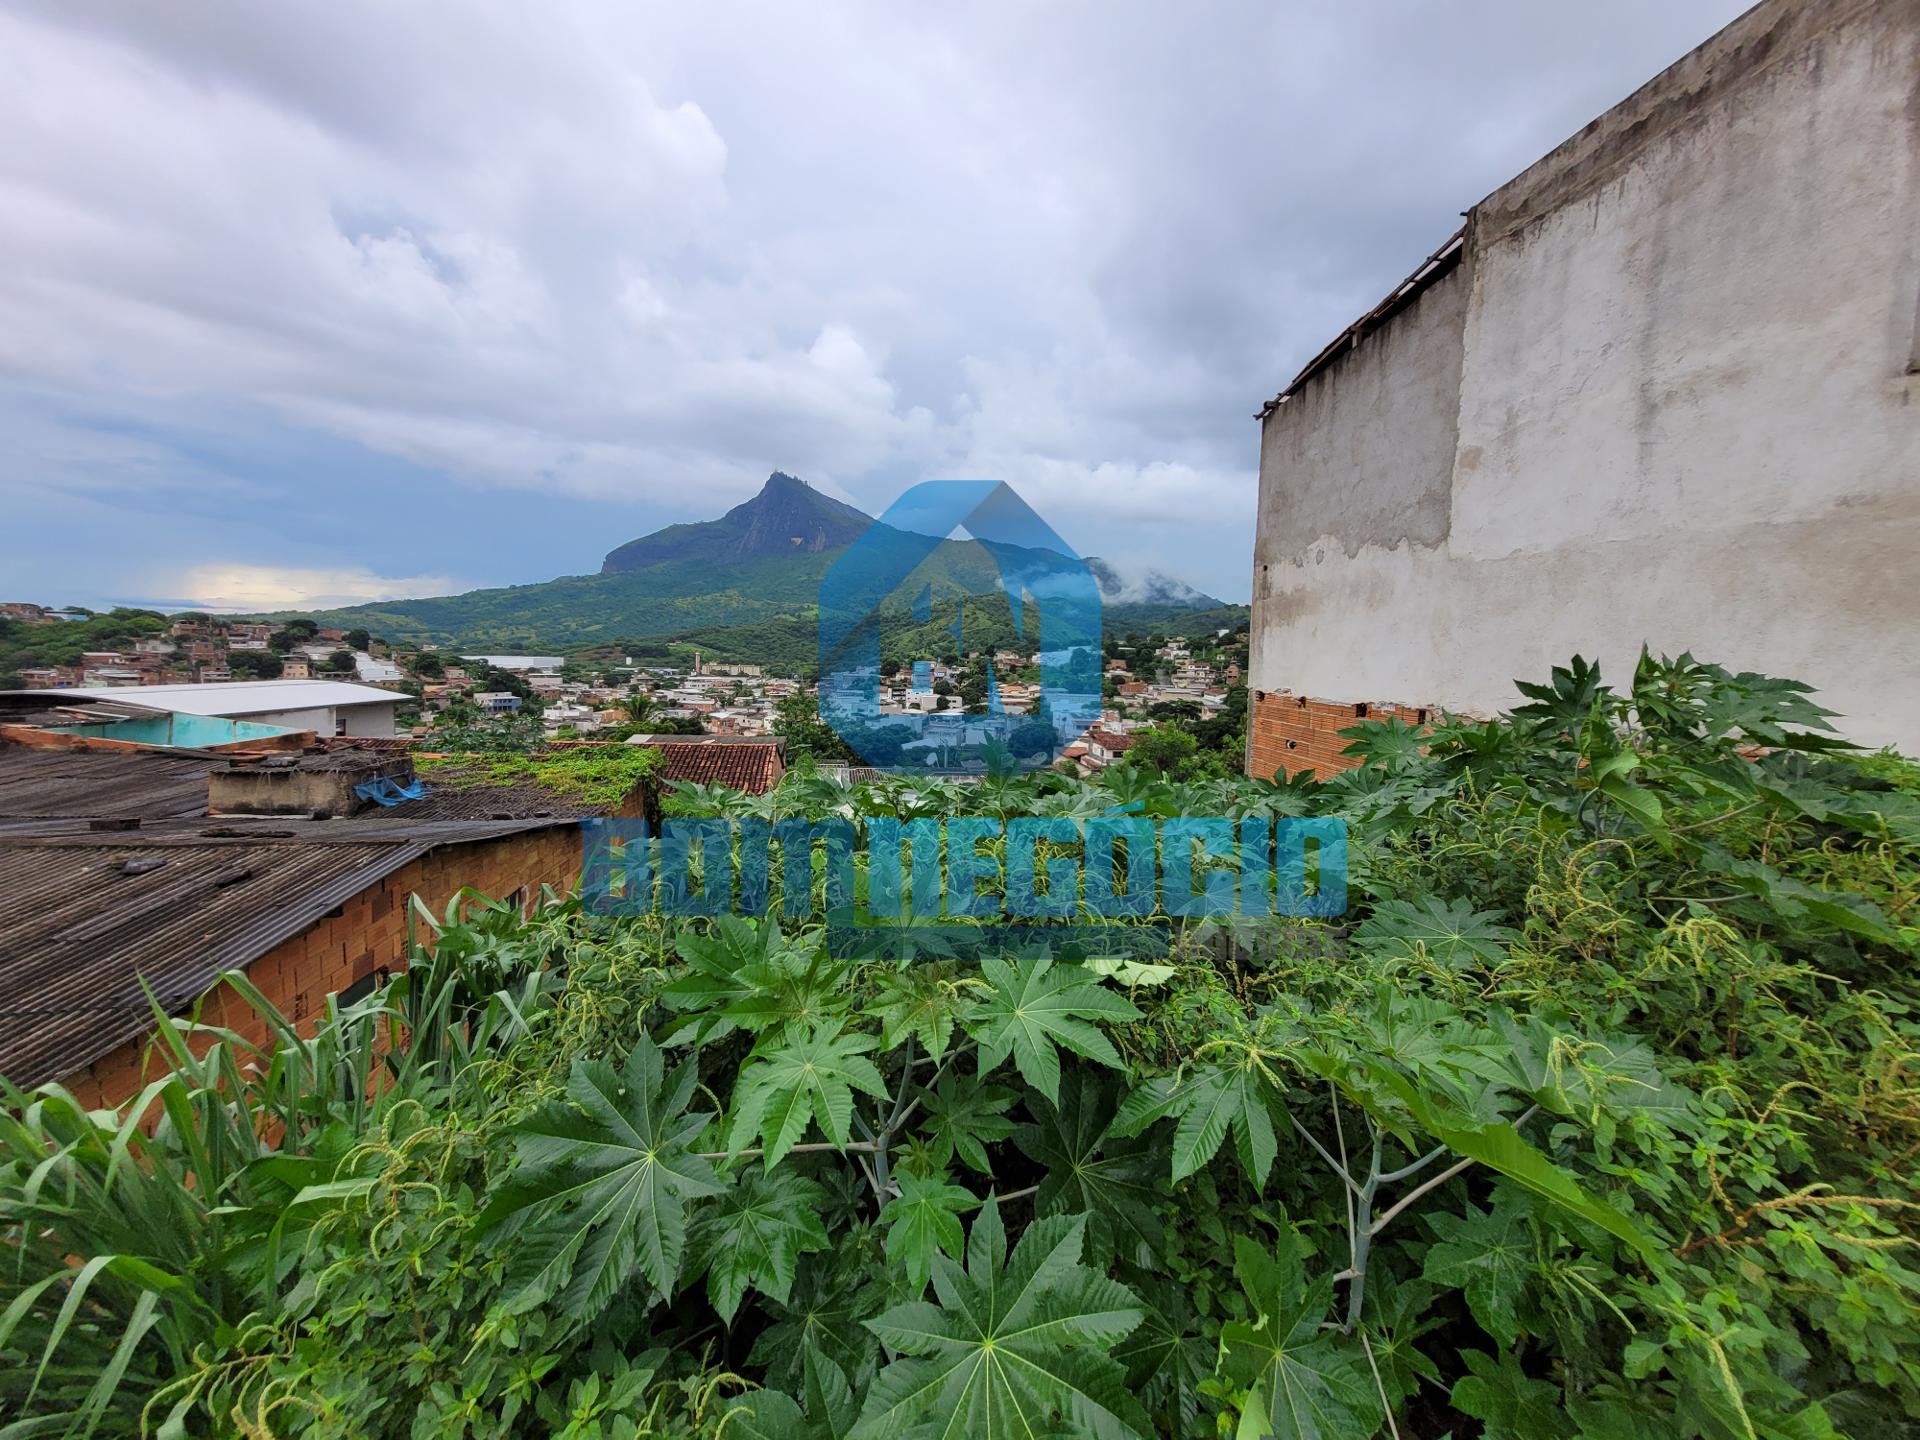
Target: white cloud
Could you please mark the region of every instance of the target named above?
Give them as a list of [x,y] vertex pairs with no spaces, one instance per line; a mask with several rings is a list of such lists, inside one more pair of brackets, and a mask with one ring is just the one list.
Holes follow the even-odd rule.
[[363,569],[286,568],[239,563],[199,565],[160,583],[185,608],[214,612],[248,612],[329,608],[359,603],[455,593],[468,587],[448,576],[381,577]]

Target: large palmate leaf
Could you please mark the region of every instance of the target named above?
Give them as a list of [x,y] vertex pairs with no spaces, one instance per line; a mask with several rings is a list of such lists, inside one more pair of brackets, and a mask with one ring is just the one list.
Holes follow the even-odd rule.
[[1201,1382],[1214,1372],[1218,1342],[1206,1332],[1193,1307],[1191,1288],[1159,1277],[1152,1277],[1134,1286],[1143,1303],[1144,1321],[1112,1351],[1113,1357],[1126,1367],[1128,1382],[1156,1423],[1160,1434],[1185,1435],[1195,1433]]
[[1353,941],[1369,952],[1422,950],[1439,964],[1458,970],[1474,963],[1496,966],[1506,958],[1506,946],[1519,938],[1519,932],[1499,923],[1497,912],[1477,911],[1466,900],[1443,900],[1428,894],[1412,900],[1384,900],[1369,918],[1354,931]]
[[1568,1420],[1560,1405],[1558,1386],[1526,1375],[1517,1357],[1505,1353],[1496,1359],[1478,1351],[1468,1350],[1459,1354],[1469,1373],[1455,1382],[1450,1398],[1456,1408],[1485,1422],[1486,1440],[1548,1440],[1568,1433]]
[[872,1284],[857,1242],[850,1240],[834,1251],[802,1256],[791,1294],[785,1301],[771,1300],[765,1307],[774,1319],[755,1341],[748,1361],[764,1370],[767,1384],[795,1390],[802,1384],[804,1357],[815,1352],[832,1361],[858,1391],[870,1383],[879,1355],[879,1344],[863,1323],[885,1307],[878,1286]]
[[1165,1231],[1156,1209],[1162,1188],[1156,1174],[1164,1163],[1148,1142],[1115,1134],[1113,1127],[1119,1083],[1116,1078],[1078,1068],[1065,1077],[1058,1106],[1034,1095],[1029,1105],[1038,1123],[1021,1126],[1015,1136],[1018,1151],[1047,1168],[1036,1201],[1037,1215],[1088,1213],[1100,1244],[1116,1248],[1123,1257],[1144,1268],[1158,1264]]
[[931,1155],[942,1168],[956,1155],[971,1169],[990,1174],[993,1167],[985,1146],[1013,1135],[1015,1126],[1005,1115],[1016,1097],[1012,1091],[1001,1087],[962,1080],[950,1073],[942,1076],[935,1090],[923,1093],[922,1102],[927,1118],[922,1128],[927,1137]]
[[1025,1082],[1055,1102],[1058,1098],[1060,1071],[1058,1046],[1117,1069],[1122,1060],[1094,1021],[1125,1022],[1140,1018],[1140,1013],[1130,1002],[1108,989],[1094,976],[1075,964],[1055,967],[1050,957],[1044,957],[1015,963],[988,956],[981,965],[991,993],[969,1010],[965,1025],[978,1043],[979,1073],[983,1078],[1011,1055]]
[[1520,1335],[1519,1301],[1535,1268],[1533,1235],[1528,1221],[1534,1207],[1525,1192],[1504,1184],[1498,1187],[1491,1211],[1483,1211],[1469,1201],[1464,1217],[1438,1211],[1426,1217],[1440,1240],[1426,1252],[1423,1277],[1444,1286],[1463,1290],[1474,1319],[1507,1350],[1513,1346]]
[[804,1357],[804,1380],[802,1396],[810,1425],[825,1440],[846,1440],[857,1421],[859,1406],[845,1372],[819,1350],[809,1349]]
[[729,1403],[720,1433],[734,1440],[846,1440],[857,1418],[858,1406],[845,1372],[815,1349],[809,1349],[804,1353],[803,1382],[798,1400],[778,1390],[755,1390]]
[[882,1021],[884,1048],[893,1049],[910,1036],[916,1038],[924,1051],[938,1061],[944,1054],[960,1017],[985,987],[976,977],[961,974],[954,965],[922,964],[883,977],[876,998],[867,1007],[867,1013]]
[[749,993],[730,1001],[719,1014],[757,1035],[775,1032],[794,1039],[816,1026],[841,1018],[851,1002],[846,990],[848,966],[829,951],[818,934],[775,948],[770,954],[743,967],[739,974]]
[[960,1255],[965,1240],[959,1215],[978,1203],[970,1191],[949,1183],[944,1173],[928,1176],[902,1172],[896,1177],[900,1193],[886,1204],[879,1218],[888,1228],[886,1243],[887,1255],[905,1267],[910,1290],[916,1295],[923,1293],[930,1277],[935,1254],[944,1253],[956,1257]]
[[1340,731],[1340,737],[1350,740],[1342,754],[1358,757],[1364,764],[1393,772],[1410,769],[1422,761],[1422,748],[1427,738],[1421,728],[1408,725],[1396,716],[1381,720],[1365,720]]
[[827,1248],[831,1242],[819,1215],[826,1194],[819,1185],[785,1168],[772,1170],[750,1165],[731,1188],[698,1215],[691,1231],[691,1270],[706,1269],[708,1296],[724,1320],[731,1322],[748,1287],[783,1301],[788,1297],[800,1254]]
[[1274,1251],[1245,1236],[1235,1237],[1235,1273],[1253,1306],[1255,1321],[1227,1323],[1221,1331],[1221,1360],[1229,1375],[1250,1389],[1236,1434],[1239,1440],[1339,1440],[1372,1435],[1380,1421],[1379,1401],[1357,1341],[1322,1327],[1332,1302],[1332,1280],[1326,1276],[1311,1285],[1305,1280],[1303,1258],[1310,1246],[1290,1227]]
[[557,1294],[561,1309],[585,1317],[602,1309],[637,1271],[662,1295],[672,1292],[686,1247],[686,1201],[725,1189],[710,1165],[691,1150],[712,1117],[685,1111],[699,1079],[692,1061],[665,1076],[661,1052],[643,1034],[618,1072],[602,1060],[574,1061],[563,1100],[550,1101],[516,1127],[518,1165],[509,1182],[476,1222],[480,1232],[527,1211],[523,1231],[514,1246],[507,1293],[509,1306],[523,1310]]
[[850,1002],[845,989],[847,965],[830,953],[818,935],[783,939],[776,921],[753,922],[722,916],[712,937],[681,935],[676,945],[692,972],[669,984],[661,993],[669,1005],[684,1012],[666,1031],[671,1044],[720,1038],[739,1026],[759,1036],[771,1032],[797,1039],[812,1028],[843,1016]]
[[894,1353],[906,1356],[885,1367],[869,1392],[854,1435],[881,1440],[902,1436],[1065,1436],[1112,1440],[1137,1440],[1149,1426],[1126,1385],[1124,1369],[1105,1353],[1139,1323],[1143,1314],[1130,1290],[1079,1263],[1086,1219],[1051,1217],[1030,1224],[1011,1256],[996,1200],[989,1199],[969,1234],[965,1269],[942,1254],[934,1259],[933,1281],[939,1304],[919,1301],[893,1307],[868,1325]]
[[757,1135],[761,1138],[767,1165],[774,1165],[798,1143],[812,1120],[834,1144],[844,1146],[849,1139],[854,1089],[884,1100],[888,1094],[880,1073],[864,1055],[878,1043],[873,1037],[841,1034],[838,1024],[819,1029],[803,1039],[789,1041],[752,1062],[742,1071],[736,1087],[736,1107],[730,1135],[730,1149],[741,1151]]
[[777,922],[752,920],[724,915],[715,921],[713,932],[707,936],[683,929],[675,938],[675,947],[690,971],[663,988],[661,998],[670,1007],[683,1013],[663,1032],[666,1044],[696,1043],[730,1034],[738,1023],[722,1014],[728,1005],[751,996],[755,988],[742,974],[748,967],[766,960],[783,941]]
[[1210,1162],[1229,1133],[1233,1133],[1241,1164],[1258,1188],[1264,1185],[1279,1146],[1273,1121],[1279,1103],[1250,1050],[1238,1058],[1203,1064],[1181,1074],[1154,1077],[1131,1092],[1114,1121],[1113,1132],[1116,1136],[1137,1135],[1164,1118],[1177,1117],[1172,1149],[1171,1179],[1177,1183]]
[[1552,667],[1550,685],[1543,685],[1515,680],[1515,685],[1532,703],[1516,707],[1511,713],[1517,719],[1524,717],[1543,734],[1578,736],[1599,703],[1612,693],[1602,682],[1598,666],[1576,654],[1568,667]]
[[1688,1093],[1665,1078],[1653,1051],[1641,1041],[1616,1036],[1588,1036],[1534,1015],[1521,1020],[1500,1012],[1494,1017],[1506,1044],[1489,1073],[1508,1080],[1544,1108],[1597,1127],[1608,1117],[1630,1117],[1674,1127],[1686,1119],[1692,1101]]

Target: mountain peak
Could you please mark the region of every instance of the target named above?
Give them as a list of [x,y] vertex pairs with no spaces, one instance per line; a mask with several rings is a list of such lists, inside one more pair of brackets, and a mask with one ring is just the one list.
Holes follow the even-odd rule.
[[723,563],[773,555],[812,554],[837,549],[851,542],[872,523],[871,518],[855,508],[828,497],[795,476],[775,470],[755,496],[734,507],[716,521],[671,526],[618,547],[604,558],[602,574],[629,572],[675,561]]

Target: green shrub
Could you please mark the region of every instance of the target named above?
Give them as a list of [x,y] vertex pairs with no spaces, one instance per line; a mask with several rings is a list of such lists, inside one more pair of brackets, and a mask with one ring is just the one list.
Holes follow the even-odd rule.
[[[681,786],[679,813],[803,816],[1342,814],[1351,827],[1351,913],[1337,920],[1148,920],[1112,931],[1112,955],[1034,942],[974,961],[884,927],[859,953],[769,919],[606,919],[551,895],[531,918],[458,900],[407,973],[367,1000],[265,1055],[181,1019],[162,1031],[176,1067],[121,1116],[83,1114],[55,1087],[9,1095],[0,1128],[0,1217],[15,1251],[0,1283],[0,1432],[357,1436],[1233,1436],[1635,1440],[1905,1436],[1920,1405],[1920,1276],[1912,1263],[1920,1134],[1920,771],[1843,747],[1799,685],[1648,658],[1620,694],[1577,659],[1499,723],[1362,723],[1349,732],[1360,767],[1325,781],[1170,780],[1122,765],[1091,786],[1056,775],[842,785],[804,766],[769,798]],[[151,1136],[129,1118],[159,1104]]]

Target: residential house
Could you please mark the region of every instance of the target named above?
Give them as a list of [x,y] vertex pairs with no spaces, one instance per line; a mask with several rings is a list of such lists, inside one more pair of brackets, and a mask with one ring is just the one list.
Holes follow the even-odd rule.
[[1464,226],[1312,360],[1263,410],[1250,669],[1250,771],[1350,766],[1330,735],[1362,714],[1498,713],[1517,702],[1513,677],[1541,679],[1578,652],[1624,686],[1643,647],[1808,681],[1856,741],[1920,752],[1920,666],[1899,662],[1920,632],[1920,466],[1920,126],[1914,124],[1920,9],[1913,0],[1765,0],[1468,211]]

